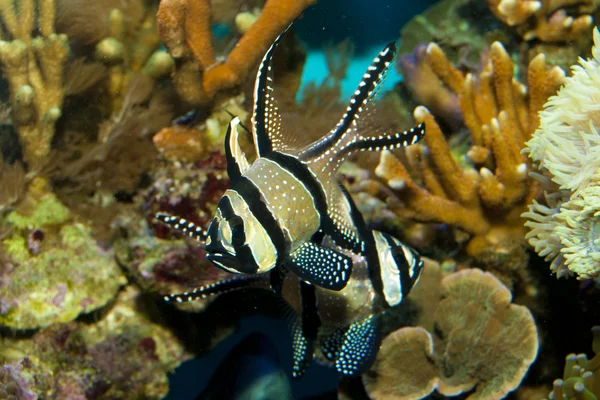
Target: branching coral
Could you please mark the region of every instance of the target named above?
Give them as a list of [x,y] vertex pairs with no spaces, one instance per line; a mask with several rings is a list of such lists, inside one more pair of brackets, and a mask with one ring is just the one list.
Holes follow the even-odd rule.
[[174,58],[180,58],[185,61],[176,75],[175,83],[181,95],[188,101],[194,103],[207,103],[220,91],[230,89],[242,83],[278,34],[300,15],[305,8],[313,4],[316,0],[267,0],[256,22],[244,33],[223,62],[219,62],[215,53],[211,28],[212,18],[211,0],[162,0],[157,14],[160,36]]
[[597,7],[597,1],[593,0],[487,0],[490,10],[501,20],[510,26],[516,27],[517,32],[522,35],[525,40],[538,39],[545,42],[569,41],[575,39],[589,28],[593,21],[592,14]]
[[[430,332],[421,327],[399,329],[384,339],[373,369],[363,376],[363,381],[370,397],[376,399],[419,399],[429,394],[435,389],[447,396],[452,396],[475,389],[468,399],[491,399],[502,398],[517,387],[537,355],[538,345],[537,331],[532,315],[526,307],[511,304],[511,293],[494,276],[476,269],[470,269],[451,274],[441,280],[441,290],[438,294],[434,322]],[[433,293],[427,293],[426,297],[431,297]],[[430,276],[435,279],[438,273]]]
[[554,381],[554,388],[549,397],[552,400],[573,400],[577,399],[596,400],[600,398],[600,326],[596,326],[592,328],[593,338],[593,343],[592,347],[595,355],[591,360],[584,354],[571,354],[566,357],[563,379],[558,379]]
[[121,107],[121,103],[130,79],[142,73],[157,80],[170,74],[174,66],[174,60],[166,51],[159,49],[160,43],[155,14],[158,7],[154,3],[142,0],[102,0],[90,2],[79,0],[58,0],[57,26],[60,31],[67,33],[75,43],[94,46],[96,59],[108,67],[109,91],[112,102],[112,110],[116,111]]
[[[5,30],[0,41],[0,63],[10,86],[10,95],[13,112],[13,121],[18,131],[20,140],[24,150],[24,159],[28,163],[30,170],[37,171],[47,162],[50,151],[51,142],[54,135],[56,121],[60,118],[64,95],[63,78],[64,67],[70,51],[66,35],[54,33],[55,0],[24,0],[19,2],[18,11],[13,1],[3,0],[0,4],[0,13]],[[32,37],[34,31],[40,32],[40,36]]]
[[545,100],[562,82],[564,75],[560,68],[547,66],[543,55],[538,55],[529,63],[527,88],[513,78],[513,64],[509,55],[500,43],[494,42],[478,76],[462,73],[453,67],[437,45],[431,43],[427,49],[426,62],[448,89],[457,95],[464,121],[471,133],[471,147],[467,153],[468,163],[456,161],[440,127],[428,110],[423,105],[416,108],[414,114],[416,121],[426,123],[425,146],[412,146],[408,152],[408,168],[389,152],[384,152],[375,173],[395,191],[396,200],[374,185],[370,189],[389,199],[393,209],[398,215],[422,221],[430,221],[457,226],[472,236],[466,249],[469,255],[485,263],[511,264],[513,268],[522,266],[526,260],[522,238],[525,234],[520,215],[526,205],[538,194],[537,186],[528,174],[531,165],[521,151],[526,141],[537,127],[537,113]]
[[594,35],[593,59],[579,61],[582,66],[574,66],[572,77],[567,78],[565,85],[558,94],[550,99],[540,114],[540,126],[526,146],[529,155],[550,177],[560,187],[548,195],[553,201],[546,206],[534,202],[523,216],[529,219],[526,225],[532,229],[528,235],[528,239],[538,253],[552,261],[551,267],[559,276],[574,273],[582,279],[599,276],[600,240],[598,235],[599,213],[600,178],[598,174],[600,139],[597,128],[600,124],[600,116],[598,105],[600,98],[600,33],[596,28]]

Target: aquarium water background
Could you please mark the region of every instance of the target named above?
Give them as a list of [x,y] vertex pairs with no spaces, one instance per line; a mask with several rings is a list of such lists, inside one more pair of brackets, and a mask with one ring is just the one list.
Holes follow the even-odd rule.
[[[356,47],[354,57],[349,66],[342,87],[341,98],[350,97],[366,68],[383,46],[396,38],[400,29],[412,16],[422,11],[436,1],[413,2],[381,0],[370,2],[358,0],[349,3],[341,0],[325,0],[307,10],[297,23],[296,31],[301,41],[307,46],[308,52],[302,78],[303,85],[309,82],[322,82],[327,73],[325,58],[322,50],[325,44],[338,42],[349,38]],[[234,346],[249,334],[259,332],[273,342],[278,352],[277,356],[280,360],[266,360],[264,366],[246,359],[247,365],[240,368],[239,375],[234,379],[255,378],[261,377],[261,369],[266,374],[271,373],[273,368],[281,368],[278,364],[291,365],[291,358],[288,350],[291,345],[286,330],[286,326],[279,321],[262,317],[250,317],[240,321],[240,332],[212,352],[206,358],[187,362],[180,366],[171,378],[171,392],[167,398],[171,400],[182,399],[194,399],[213,376],[214,366],[228,354]],[[298,398],[312,398],[316,396],[332,396],[337,386],[336,379],[337,373],[328,368],[315,365],[301,382],[292,382],[293,395]],[[391,71],[388,85],[402,78],[395,71]]]
[[[344,399],[587,399],[600,399],[600,260],[598,232],[600,209],[600,141],[598,137],[600,90],[600,0],[93,0],[0,0],[0,365],[0,399],[21,400],[46,399]],[[235,143],[254,162],[250,131],[260,116],[252,106],[259,46],[268,47],[282,18],[296,23],[275,51],[273,84],[279,104],[262,100],[263,111],[282,115],[282,137],[294,145],[318,140],[342,118],[358,113],[353,125],[378,145],[345,161],[338,176],[372,232],[383,232],[393,253],[385,253],[388,269],[363,272],[365,285],[343,290],[336,302],[317,290],[316,310],[335,310],[321,319],[323,332],[340,325],[341,314],[361,334],[369,317],[379,318],[382,343],[364,374],[348,377],[319,350],[300,379],[292,378],[296,340],[290,333],[294,315],[309,326],[312,315],[290,313],[296,294],[274,295],[265,279],[230,281],[233,275],[208,263],[206,249],[195,240],[210,224],[230,177],[223,145],[233,116],[241,118]],[[390,41],[399,48],[379,96],[356,106],[374,68],[371,64]],[[408,288],[398,306],[387,308],[372,281],[392,282],[392,275]],[[364,350],[358,334],[343,337],[356,346],[348,351],[350,361]],[[409,143],[391,137],[398,131],[409,138],[424,125],[426,134]],[[159,213],[182,218],[181,223],[165,223]],[[266,129],[278,130],[277,120],[266,119]],[[374,296],[361,304],[365,290]]]

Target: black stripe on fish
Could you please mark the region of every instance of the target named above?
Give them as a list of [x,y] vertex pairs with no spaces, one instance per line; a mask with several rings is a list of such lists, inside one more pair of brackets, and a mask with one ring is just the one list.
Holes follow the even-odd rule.
[[380,267],[380,260],[375,241],[373,230],[368,228],[363,216],[359,210],[351,196],[344,186],[340,184],[340,187],[344,196],[350,207],[350,216],[360,236],[360,238],[364,244],[365,251],[362,253],[366,260],[368,269],[369,278],[375,292],[377,302],[385,306],[383,295],[383,282],[381,278]]
[[392,250],[392,255],[396,263],[396,267],[399,272],[403,297],[406,297],[417,282],[421,274],[424,263],[420,258],[420,255],[413,249],[403,244],[399,244],[397,240],[389,235],[382,233],[389,246]]
[[384,308],[392,307],[401,303],[416,283],[421,273],[423,262],[415,250],[403,244],[398,240],[387,234],[373,230],[368,228],[361,214],[351,196],[344,187],[340,185],[341,190],[350,206],[352,219],[365,246],[364,256],[367,263],[371,284],[375,292],[377,304]]
[[263,200],[259,189],[253,183],[250,179],[242,176],[236,185],[234,190],[242,197],[255,217],[267,232],[277,252],[277,264],[281,264],[288,250],[288,246],[283,232],[277,221]]
[[260,64],[255,82],[254,97],[254,107],[252,119],[254,141],[258,156],[261,157],[269,153],[273,150],[282,150],[281,135],[281,120],[276,101],[272,94],[273,90],[272,83],[272,59],[275,48],[294,24],[294,21],[278,36],[263,57]]
[[375,89],[394,57],[396,52],[395,42],[391,42],[381,51],[368,68],[351,99],[345,113],[342,118],[333,130],[326,136],[317,142],[314,146],[310,146],[306,153],[303,154],[303,158],[316,158],[321,156],[327,151],[332,149],[354,125],[363,107],[367,102],[371,94]]
[[[207,259],[217,266],[225,269],[229,271],[233,270],[248,274],[252,274],[257,272],[259,268],[251,249],[245,244],[246,240],[243,221],[239,216],[235,214],[229,197],[224,195],[218,205],[218,207],[224,219],[219,221],[215,218],[211,224],[209,231],[209,240],[206,246],[207,253]],[[224,247],[218,235],[218,223],[224,223],[229,224],[231,231],[231,244],[235,252],[235,256],[231,255],[228,250]]]
[[198,226],[194,223],[184,218],[172,216],[168,214],[164,213],[158,213],[154,216],[157,220],[167,225],[173,229],[198,241],[203,242],[206,238],[207,234]]
[[300,281],[300,295],[302,312],[298,320],[300,323],[293,324],[292,335],[293,364],[292,375],[294,379],[301,378],[313,357],[314,351],[314,343],[316,342],[319,328],[321,324],[317,308],[317,299],[314,286],[304,282]]
[[316,208],[320,215],[321,221],[321,228],[324,233],[332,238],[337,245],[343,248],[356,253],[361,253],[363,245],[359,240],[352,241],[337,227],[328,211],[328,207],[323,187],[307,166],[296,157],[278,152],[272,152],[265,157],[275,162],[280,166],[289,172],[303,184],[311,194]]
[[[266,231],[276,250],[277,256],[277,265],[283,263],[288,248],[283,231],[275,218],[262,199],[260,191],[251,180],[241,175],[234,189],[229,189],[238,193],[243,198],[251,212]],[[242,254],[243,258],[251,258],[245,261],[249,264],[244,266],[243,273],[252,273],[258,271],[259,267],[250,249],[246,244],[241,249],[248,252],[246,255]],[[222,212],[223,218],[228,219],[233,217],[233,210],[227,196],[224,196],[218,207]],[[243,232],[239,231],[237,236],[241,236]],[[245,241],[245,232],[244,234],[244,243]],[[237,251],[235,255],[239,256]]]

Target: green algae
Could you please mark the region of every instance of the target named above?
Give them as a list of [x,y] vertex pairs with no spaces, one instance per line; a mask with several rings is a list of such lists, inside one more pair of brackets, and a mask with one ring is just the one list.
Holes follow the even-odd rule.
[[[126,281],[112,254],[102,251],[97,244],[89,227],[81,223],[72,220],[69,210],[51,193],[47,193],[34,202],[35,207],[26,215],[17,210],[10,213],[4,222],[10,233],[1,241],[0,250],[16,265],[9,276],[10,283],[0,288],[0,297],[8,305],[0,316],[0,325],[16,329],[32,329],[46,326],[59,322],[68,322],[76,318],[79,314],[92,311],[110,302]],[[27,243],[27,236],[32,228],[42,230],[44,238],[40,242],[38,251],[31,252]]]
[[16,211],[11,212],[6,218],[7,223],[14,228],[20,230],[31,229],[42,226],[62,224],[70,217],[70,211],[52,194],[47,194],[41,197],[31,215],[23,215]]

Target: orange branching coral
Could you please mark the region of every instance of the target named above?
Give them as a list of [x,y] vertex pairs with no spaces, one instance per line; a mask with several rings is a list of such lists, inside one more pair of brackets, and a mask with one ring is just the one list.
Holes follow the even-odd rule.
[[[157,15],[160,35],[173,57],[189,60],[191,55],[195,61],[195,65],[183,63],[175,83],[182,96],[187,100],[194,103],[205,103],[211,100],[218,91],[230,89],[242,83],[279,33],[301,14],[304,9],[313,4],[317,0],[268,0],[256,20],[235,45],[224,61],[220,62],[215,55],[211,26],[212,19],[211,15],[212,9],[210,0],[162,0]],[[199,84],[199,88],[191,89],[190,84]]]
[[[374,399],[420,399],[435,390],[447,396],[452,396],[475,389],[468,399],[500,399],[517,387],[537,355],[538,345],[537,331],[532,315],[526,307],[512,304],[510,291],[493,275],[476,269],[467,269],[447,276],[441,280],[441,291],[435,293],[438,303],[435,311],[434,325],[430,331],[420,327],[399,329],[384,339],[373,368],[363,376],[363,382],[370,397]],[[441,274],[431,274],[434,279]]]
[[515,27],[525,40],[538,39],[545,42],[552,42],[567,41],[575,39],[589,28],[594,20],[590,14],[597,8],[597,2],[593,0],[487,0],[490,9],[498,18],[507,24]]
[[[538,126],[537,114],[547,97],[556,90],[563,81],[564,73],[560,68],[547,66],[543,55],[538,55],[529,63],[527,88],[513,78],[514,67],[509,55],[500,43],[494,42],[491,47],[487,60],[478,76],[463,74],[452,66],[440,48],[434,44],[428,45],[427,62],[438,77],[458,97],[465,124],[470,129],[471,145],[466,162],[457,161],[440,127],[430,112],[421,105],[414,110],[415,119],[426,124],[425,146],[412,146],[408,152],[408,168],[389,152],[384,152],[375,173],[393,189],[397,199],[389,198],[392,209],[399,215],[421,221],[432,221],[456,226],[473,236],[467,247],[468,255],[487,262],[508,257],[516,265],[522,265],[526,258],[523,248],[525,231],[520,215],[528,204],[538,193],[537,186],[528,175],[530,164],[526,156],[521,154],[524,144]],[[381,195],[385,192],[372,184],[372,189]]]

